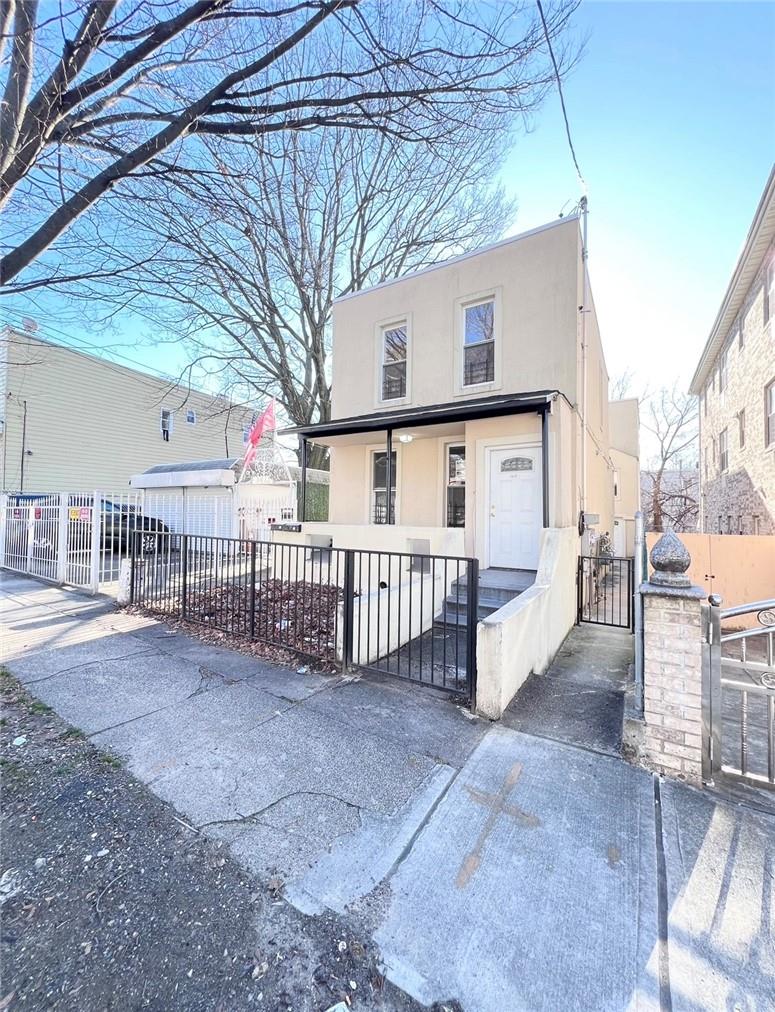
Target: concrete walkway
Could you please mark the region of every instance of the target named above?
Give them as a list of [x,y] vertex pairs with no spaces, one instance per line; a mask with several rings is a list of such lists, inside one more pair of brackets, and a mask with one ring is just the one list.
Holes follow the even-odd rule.
[[750,807],[732,805],[628,766],[617,757],[551,739],[552,725],[544,737],[475,719],[430,691],[370,678],[351,680],[293,672],[225,649],[213,648],[144,618],[113,612],[104,604],[26,580],[9,578],[1,589],[6,664],[35,694],[102,745],[124,756],[131,771],[200,831],[228,841],[237,859],[256,875],[281,875],[287,900],[308,913],[336,910],[366,926],[380,946],[389,979],[424,1003],[456,998],[467,1012],[658,1009],[666,1010],[772,1009],[775,990],[775,819]]

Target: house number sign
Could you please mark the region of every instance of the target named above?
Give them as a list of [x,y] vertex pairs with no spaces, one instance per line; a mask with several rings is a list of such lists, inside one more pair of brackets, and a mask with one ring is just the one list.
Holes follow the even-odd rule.
[[518,456],[505,459],[501,464],[501,472],[524,471],[529,471],[533,470],[533,462],[532,458]]

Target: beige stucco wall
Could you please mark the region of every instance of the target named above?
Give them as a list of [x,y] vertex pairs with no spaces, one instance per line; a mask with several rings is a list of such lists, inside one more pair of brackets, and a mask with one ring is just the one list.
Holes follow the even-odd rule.
[[[104,360],[13,332],[0,346],[7,360],[4,434],[2,438],[2,486],[10,491],[20,489],[23,412],[27,400],[26,445],[24,491],[120,490],[127,487],[130,477],[156,464],[239,455],[243,448],[242,428],[252,418],[252,411],[235,407],[229,415],[228,405],[205,394],[177,389],[168,382]],[[173,410],[173,430],[167,442],[160,432],[160,408]],[[196,424],[186,423],[187,408],[193,408],[197,414]]]
[[[394,401],[383,404],[379,398],[380,325],[406,318],[409,330],[408,365],[408,394],[405,404],[432,405],[466,397],[559,388],[574,403],[577,389],[574,348],[577,334],[577,277],[580,267],[579,221],[569,219],[550,227],[360,293],[337,302],[333,311],[333,418],[357,415],[402,403]],[[496,300],[496,381],[484,387],[460,389],[461,300],[473,299],[493,294]]]
[[626,398],[609,402],[609,438],[611,447],[619,450],[631,456],[639,457],[639,403],[637,398]]
[[518,597],[478,624],[477,635],[477,680],[476,711],[491,719],[498,719],[530,674],[545,671],[574,623],[576,615],[575,578],[578,548],[577,530],[572,527],[560,529],[550,528],[542,532],[540,562],[534,585]]

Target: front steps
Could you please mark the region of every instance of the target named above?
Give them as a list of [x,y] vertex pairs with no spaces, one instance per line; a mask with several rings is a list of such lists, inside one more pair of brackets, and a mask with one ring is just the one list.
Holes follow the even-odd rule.
[[[531,570],[519,570],[490,568],[481,571],[479,577],[478,621],[495,612],[529,588],[535,582],[536,572]],[[468,603],[465,579],[455,580],[445,600],[439,622],[447,624],[466,625],[468,610]]]

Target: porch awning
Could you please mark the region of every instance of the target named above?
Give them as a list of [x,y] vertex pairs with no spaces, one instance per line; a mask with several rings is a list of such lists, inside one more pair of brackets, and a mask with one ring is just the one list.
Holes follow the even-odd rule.
[[560,394],[555,390],[474,398],[423,407],[402,408],[339,419],[327,422],[283,429],[281,435],[294,434],[313,442],[318,441],[325,443],[327,438],[349,434],[363,433],[425,426],[512,414],[542,411]]

